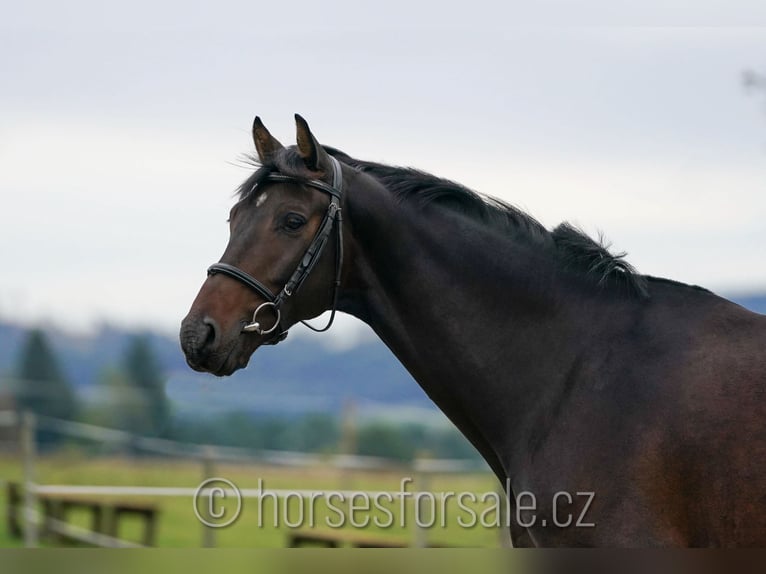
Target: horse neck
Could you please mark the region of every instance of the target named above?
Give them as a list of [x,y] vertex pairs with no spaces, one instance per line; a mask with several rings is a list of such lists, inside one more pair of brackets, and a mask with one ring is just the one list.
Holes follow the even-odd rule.
[[515,462],[498,453],[522,453],[537,422],[558,399],[566,385],[565,379],[582,350],[584,338],[576,329],[594,318],[577,321],[576,314],[588,314],[587,305],[577,297],[578,290],[562,284],[562,275],[556,264],[552,249],[487,226],[439,205],[421,209],[395,200],[386,189],[373,187],[362,193],[349,194],[346,213],[351,233],[352,270],[344,282],[340,308],[369,324],[426,392],[487,459],[497,475],[508,476]]

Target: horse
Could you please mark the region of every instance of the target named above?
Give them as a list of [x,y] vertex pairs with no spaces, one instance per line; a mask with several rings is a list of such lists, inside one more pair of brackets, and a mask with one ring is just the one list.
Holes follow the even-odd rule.
[[331,311],[328,329],[337,309],[368,323],[435,403],[478,450],[507,489],[513,517],[509,525],[514,546],[705,547],[766,546],[766,319],[702,288],[639,273],[619,255],[567,222],[549,230],[527,213],[456,183],[421,171],[355,159],[337,149],[320,145],[303,118],[296,114],[297,144],[285,148],[256,116],[252,129],[258,164],[240,188],[229,218],[230,239],[219,262],[213,265],[180,328],[180,342],[190,368],[224,377],[246,366],[256,348],[283,340],[290,326]]

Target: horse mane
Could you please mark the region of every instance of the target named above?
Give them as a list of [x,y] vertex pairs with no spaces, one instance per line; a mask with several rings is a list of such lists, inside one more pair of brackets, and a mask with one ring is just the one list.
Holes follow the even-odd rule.
[[550,232],[532,216],[507,202],[478,193],[460,184],[416,169],[398,167],[354,159],[333,148],[326,148],[328,152],[349,165],[376,178],[400,200],[413,202],[421,208],[431,204],[440,204],[502,231],[522,235],[536,243],[554,246],[564,268],[583,272],[599,286],[611,286],[641,298],[648,298],[647,279],[641,275],[625,260],[626,253],[612,254],[602,235],[597,242],[574,225],[564,222]]
[[[582,273],[598,286],[611,288],[643,299],[649,297],[646,277],[640,274],[625,260],[626,253],[612,254],[603,237],[596,241],[574,225],[564,221],[550,232],[532,216],[507,202],[478,193],[458,183],[415,169],[388,165],[356,159],[334,148],[325,146],[327,152],[349,166],[375,178],[400,201],[412,203],[421,208],[434,204],[453,210],[506,234],[510,233],[553,250],[558,255],[562,268]],[[268,163],[261,164],[255,157],[247,156],[244,161],[258,169],[236,190],[240,200],[244,200],[263,178],[273,171],[305,179],[311,178],[294,147],[281,149]]]
[[563,222],[555,228],[551,234],[560,253],[563,263],[567,267],[583,270],[600,285],[611,284],[641,298],[649,297],[646,277],[636,272],[635,268],[625,260],[627,252],[610,253],[610,246],[601,234],[597,242],[580,229],[567,222]]

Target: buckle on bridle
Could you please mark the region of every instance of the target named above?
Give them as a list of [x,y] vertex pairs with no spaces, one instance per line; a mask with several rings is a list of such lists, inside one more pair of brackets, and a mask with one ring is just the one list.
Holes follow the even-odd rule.
[[[256,308],[253,314],[252,321],[244,326],[242,330],[244,332],[254,332],[260,335],[266,335],[271,333],[277,329],[280,323],[281,317],[280,311],[276,304],[272,302],[264,302]],[[257,320],[258,313],[265,307],[269,307],[269,306],[273,308],[276,313],[276,319],[272,327],[266,330],[262,328],[260,323]]]

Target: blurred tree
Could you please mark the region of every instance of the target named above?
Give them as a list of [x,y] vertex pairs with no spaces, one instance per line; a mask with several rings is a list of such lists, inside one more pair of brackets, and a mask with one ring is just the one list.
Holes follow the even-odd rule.
[[337,418],[328,414],[316,413],[305,416],[296,427],[299,429],[299,440],[297,445],[296,443],[297,450],[309,452],[327,452],[336,450],[340,435],[340,431]]
[[453,426],[435,433],[432,439],[434,456],[438,458],[469,459],[480,461],[482,457],[472,444]]
[[766,90],[766,76],[752,70],[745,70],[742,75],[742,82],[745,88],[749,90]]
[[147,408],[147,399],[143,392],[134,384],[122,370],[110,368],[103,371],[99,378],[99,383],[104,389],[107,399],[104,405],[90,413],[89,422],[97,425],[116,428],[141,435],[149,435],[153,429],[153,423],[151,419],[151,409]]
[[742,75],[742,84],[748,93],[766,96],[766,74],[761,73],[750,70],[745,70]]
[[409,440],[406,432],[388,424],[382,423],[372,423],[360,428],[357,437],[357,453],[363,455],[376,456],[408,461],[414,458],[417,446]]
[[[29,332],[20,352],[17,370],[18,384],[16,388],[15,400],[19,409],[31,411],[38,415],[66,419],[74,419],[77,413],[77,405],[75,393],[69,384],[45,335],[41,330],[34,329]],[[40,431],[37,438],[43,447],[53,445],[61,441],[61,435],[51,431]]]
[[[132,409],[137,408],[142,411],[140,417],[126,415],[126,419],[132,427],[126,429],[139,434],[153,436],[164,436],[168,430],[170,415],[169,403],[165,390],[165,376],[153,350],[148,336],[139,335],[133,337],[129,343],[124,356],[123,366],[125,376],[131,389],[128,406]],[[123,388],[120,384],[116,388]]]

